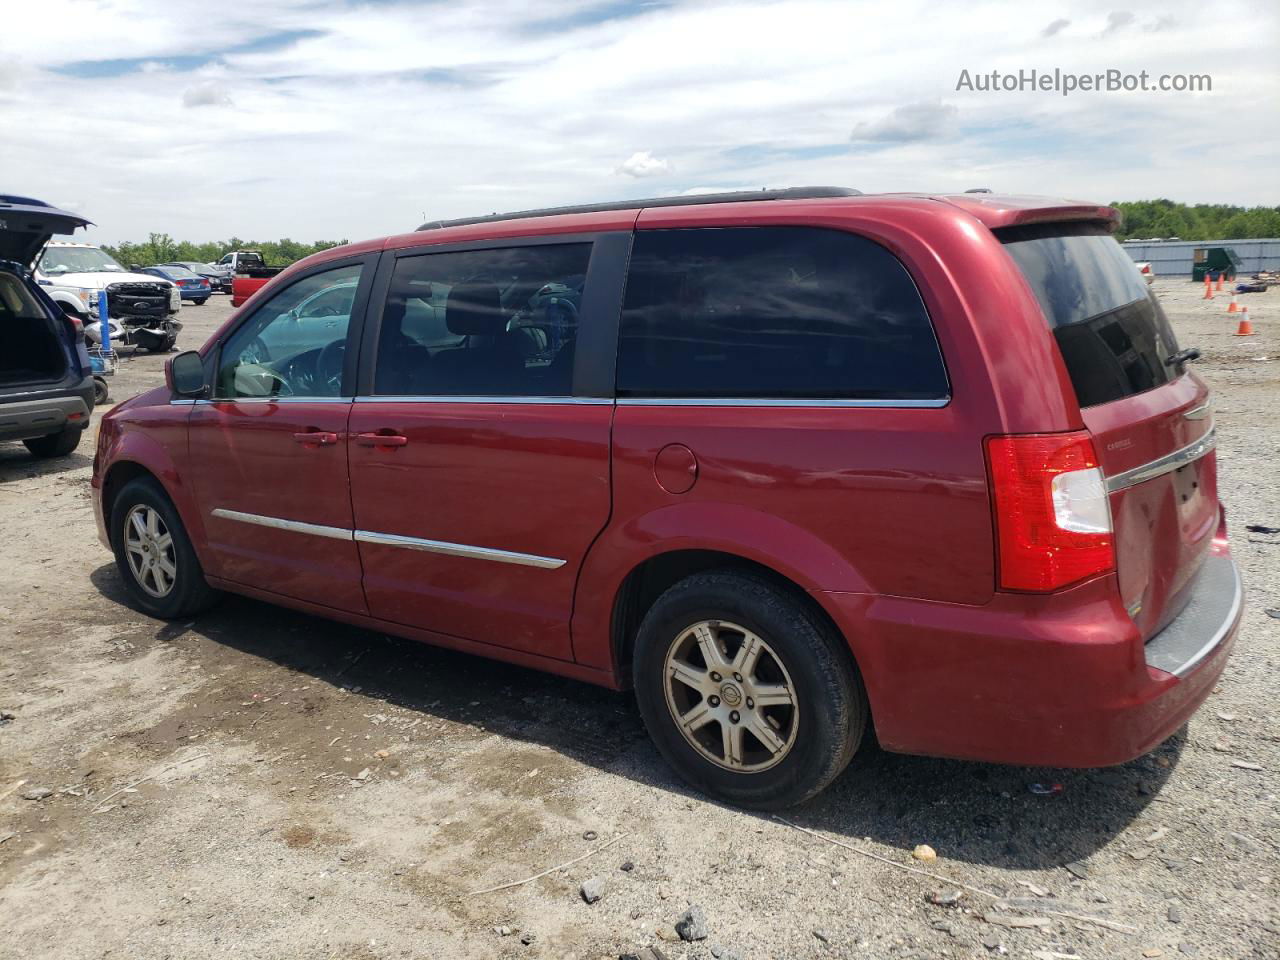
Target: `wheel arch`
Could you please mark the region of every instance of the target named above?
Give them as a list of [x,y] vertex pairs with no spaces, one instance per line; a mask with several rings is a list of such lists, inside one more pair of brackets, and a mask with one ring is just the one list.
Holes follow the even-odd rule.
[[125,486],[134,479],[149,478],[158,485],[173,505],[186,530],[200,563],[208,570],[205,531],[190,488],[182,479],[167,451],[159,444],[145,436],[125,434],[123,446],[112,453],[110,463],[103,475],[101,490],[101,507],[104,524],[110,539],[114,536],[110,522],[116,499]]
[[662,593],[681,580],[698,573],[713,570],[739,571],[763,579],[793,599],[834,636],[840,638],[852,669],[860,675],[856,654],[837,622],[815,593],[808,590],[793,578],[769,565],[741,554],[718,549],[689,548],[670,550],[654,554],[639,562],[626,574],[614,595],[609,624],[609,637],[613,671],[620,688],[631,687],[631,665],[637,631],[645,614]]

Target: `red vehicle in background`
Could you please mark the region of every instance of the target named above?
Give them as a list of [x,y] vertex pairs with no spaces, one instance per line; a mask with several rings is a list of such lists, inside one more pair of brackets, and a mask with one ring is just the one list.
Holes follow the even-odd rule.
[[1119,214],[1098,204],[996,195],[879,195],[815,188],[621,203],[427,224],[417,232],[326,250],[283,271],[201,349],[171,359],[165,386],[119,405],[103,418],[92,483],[101,533],[137,606],[157,617],[189,617],[227,590],[406,637],[634,691],[660,752],[690,784],[737,804],[771,809],[811,797],[843,770],[871,724],[886,750],[1021,764],[1092,766],[1127,762],[1172,735],[1207,697],[1234,644],[1243,597],[1218,496],[1209,388],[1187,367],[1199,353],[1179,348],[1157,299],[1112,236]]
[[285,268],[267,266],[262,252],[247,250],[228,252],[214,265],[216,269],[232,277],[231,291],[233,308],[240,306],[245,302],[261,287]]

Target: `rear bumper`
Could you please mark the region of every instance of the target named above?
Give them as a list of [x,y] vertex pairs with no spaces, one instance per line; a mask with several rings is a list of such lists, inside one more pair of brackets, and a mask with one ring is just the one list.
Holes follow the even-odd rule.
[[183,300],[188,300],[203,299],[209,297],[212,292],[212,288],[180,288],[180,295]]
[[81,384],[72,391],[56,396],[47,396],[34,399],[9,401],[0,394],[0,441],[32,439],[59,433],[70,425],[83,429],[88,426],[93,402],[93,377],[86,377]]
[[1220,542],[1198,576],[1191,599],[1181,614],[1145,646],[1122,605],[1112,577],[1100,578],[1062,593],[1042,597],[997,595],[989,605],[973,607],[841,594],[820,595],[854,647],[865,680],[879,741],[891,751],[1025,765],[1092,767],[1120,764],[1145,754],[1176,732],[1206,699],[1225,666],[1239,628],[1242,604],[1239,578],[1225,542]]

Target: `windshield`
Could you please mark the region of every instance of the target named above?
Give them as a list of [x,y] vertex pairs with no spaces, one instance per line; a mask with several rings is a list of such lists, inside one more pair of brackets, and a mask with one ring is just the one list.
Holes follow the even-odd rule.
[[126,272],[124,268],[104,251],[94,247],[46,247],[36,268],[47,275],[88,272]]

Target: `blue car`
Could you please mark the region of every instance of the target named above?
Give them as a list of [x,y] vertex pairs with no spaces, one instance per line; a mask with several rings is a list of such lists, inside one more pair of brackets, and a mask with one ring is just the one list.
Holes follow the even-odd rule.
[[31,198],[0,195],[0,333],[5,347],[0,352],[0,441],[21,440],[36,457],[68,456],[79,443],[95,403],[95,387],[81,319],[64,312],[37,284],[30,267],[53,234],[69,235],[90,221]]
[[210,297],[212,290],[209,280],[182,266],[167,264],[141,268],[140,272],[159,277],[168,280],[178,287],[182,300],[191,300],[197,305],[203,305]]

